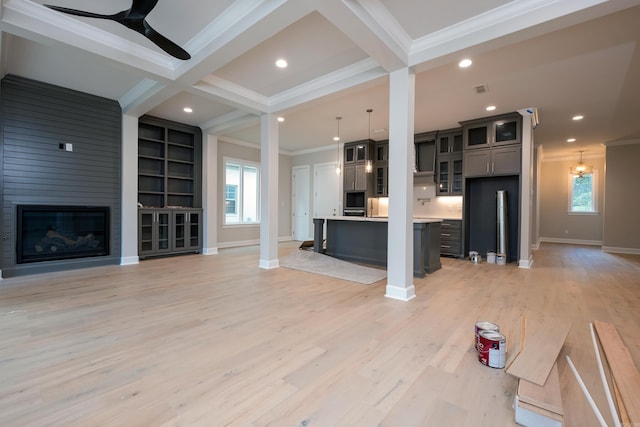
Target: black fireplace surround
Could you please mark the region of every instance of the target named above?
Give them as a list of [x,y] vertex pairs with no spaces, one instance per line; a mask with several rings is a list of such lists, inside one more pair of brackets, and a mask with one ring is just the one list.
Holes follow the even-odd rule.
[[110,211],[109,207],[30,205],[17,205],[17,226],[16,259],[18,264],[46,261],[60,260],[109,255],[109,237]]

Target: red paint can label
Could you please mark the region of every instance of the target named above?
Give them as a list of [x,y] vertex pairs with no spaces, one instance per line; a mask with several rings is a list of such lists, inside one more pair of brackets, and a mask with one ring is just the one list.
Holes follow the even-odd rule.
[[494,368],[504,368],[506,359],[506,340],[505,336],[498,332],[485,330],[479,332],[478,345],[478,353],[479,361],[484,365]]
[[475,343],[474,343],[476,350],[478,350],[479,334],[480,331],[487,330],[492,331],[499,332],[499,328],[496,324],[486,321],[477,321],[475,324],[475,334],[474,339]]

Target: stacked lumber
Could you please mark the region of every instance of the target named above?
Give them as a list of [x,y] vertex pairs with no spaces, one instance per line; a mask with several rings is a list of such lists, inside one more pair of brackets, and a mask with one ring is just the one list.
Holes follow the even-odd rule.
[[613,325],[605,322],[595,321],[593,323],[604,352],[611,373],[617,413],[619,419],[623,426],[633,426],[640,425],[640,384],[640,374],[634,363],[630,353],[616,329]]
[[518,378],[518,386],[514,404],[515,418],[516,423],[528,427],[561,427],[563,423],[563,412],[557,363],[557,359],[566,338],[572,326],[572,322],[539,314],[529,315],[527,319],[522,316],[520,327],[516,327],[514,337],[516,343],[507,361],[506,368],[507,373]]
[[523,379],[519,379],[514,405],[515,417],[515,422],[524,426],[549,427],[562,427],[564,414],[563,409],[557,363],[554,363],[551,371],[544,385],[540,386]]

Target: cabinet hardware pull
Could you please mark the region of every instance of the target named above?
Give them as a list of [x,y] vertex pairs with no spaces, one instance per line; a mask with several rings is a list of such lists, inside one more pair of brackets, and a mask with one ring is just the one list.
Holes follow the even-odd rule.
[[441,233],[442,236],[451,236],[451,234],[445,233]]
[[449,248],[452,246],[446,245],[441,245],[441,248]]

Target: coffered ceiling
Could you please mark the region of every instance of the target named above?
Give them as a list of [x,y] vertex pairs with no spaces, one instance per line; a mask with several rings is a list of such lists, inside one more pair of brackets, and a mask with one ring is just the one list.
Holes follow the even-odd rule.
[[[545,156],[560,157],[603,153],[602,143],[640,138],[640,25],[640,0],[611,0],[555,1],[547,0],[440,2],[414,0],[190,0],[182,2],[159,0],[146,19],[150,26],[191,53],[189,61],[173,58],[145,37],[114,21],[65,14],[43,6],[47,4],[110,15],[131,8],[132,0],[2,0],[0,28],[2,32],[0,67],[2,74],[13,74],[117,100],[125,113],[137,116],[147,114],[193,125],[224,138],[259,144],[259,116],[267,112],[285,117],[279,132],[281,149],[291,154],[333,145],[338,115],[342,141],[388,138],[389,72],[405,67],[416,67],[415,132],[456,127],[460,121],[537,106],[541,123],[535,131],[536,145],[542,145]],[[464,56],[473,59],[472,66],[463,70],[456,65]],[[288,67],[282,70],[273,65],[278,58],[287,59]],[[570,119],[577,113],[585,117],[578,123]],[[487,91],[479,95],[474,87],[484,85]],[[370,128],[366,109],[373,108]],[[492,113],[484,110],[489,104],[497,107]],[[194,110],[189,114],[182,111],[187,105]]]

